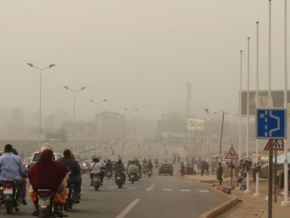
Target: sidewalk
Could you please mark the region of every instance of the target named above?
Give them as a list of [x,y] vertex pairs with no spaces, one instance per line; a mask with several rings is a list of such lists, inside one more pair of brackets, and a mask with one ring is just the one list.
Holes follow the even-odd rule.
[[[222,218],[268,218],[268,202],[266,198],[268,194],[268,179],[259,179],[259,196],[254,197],[256,190],[256,184],[252,181],[252,177],[250,180],[249,192],[247,193],[243,190],[234,189],[231,194],[226,194],[221,191],[217,189],[218,182],[215,175],[206,176],[196,175],[186,175],[185,178],[191,180],[197,180],[203,182],[208,183],[209,188],[213,191],[226,198],[228,198],[227,202],[201,215],[200,218],[215,218],[213,217]],[[290,218],[290,206],[281,206],[281,201],[285,201],[283,196],[277,196],[277,201],[275,204],[273,196],[272,211],[272,218]],[[230,187],[231,183],[230,178],[224,178],[223,185],[225,187]],[[231,184],[236,185],[235,178]],[[245,180],[242,184],[246,184]]]

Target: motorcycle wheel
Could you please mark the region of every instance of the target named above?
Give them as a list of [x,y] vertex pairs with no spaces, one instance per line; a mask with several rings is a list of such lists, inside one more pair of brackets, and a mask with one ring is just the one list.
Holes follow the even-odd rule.
[[13,211],[13,201],[9,201],[7,202],[6,203],[6,210],[7,214],[11,214]]
[[99,186],[97,185],[94,186],[96,192],[97,191],[99,190]]
[[49,212],[48,208],[44,209],[40,209],[39,212],[39,217],[42,218],[49,218],[50,216],[50,210]]
[[131,183],[134,184],[134,179],[133,180],[132,178]]
[[67,205],[69,209],[72,209],[73,205],[73,199],[69,199]]
[[122,184],[120,182],[118,185],[118,188],[122,188]]

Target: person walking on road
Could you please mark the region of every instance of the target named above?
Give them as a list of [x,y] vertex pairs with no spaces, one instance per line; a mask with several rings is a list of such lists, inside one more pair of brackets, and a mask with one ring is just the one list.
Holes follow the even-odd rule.
[[222,185],[223,180],[222,175],[223,177],[223,170],[222,165],[219,161],[218,165],[217,174],[217,179],[219,182],[219,187],[223,186]]
[[179,173],[180,171],[180,175],[182,180],[184,179],[185,171],[185,167],[183,162],[181,162],[181,165]]

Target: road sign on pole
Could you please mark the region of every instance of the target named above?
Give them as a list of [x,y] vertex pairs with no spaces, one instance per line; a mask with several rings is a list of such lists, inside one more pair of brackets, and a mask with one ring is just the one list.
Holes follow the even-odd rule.
[[225,159],[231,159],[231,160],[235,159],[239,159],[237,154],[236,153],[233,147],[232,145],[229,151],[225,157]]
[[287,125],[286,118],[286,109],[282,108],[284,109],[257,109],[256,112],[256,128],[257,126],[256,133],[256,138],[259,139],[285,139],[287,138],[287,134],[286,125]]
[[284,149],[284,140],[280,139],[269,139],[269,140],[266,145],[265,144],[264,150],[269,150],[269,148],[270,142],[273,146],[273,151],[283,151]]

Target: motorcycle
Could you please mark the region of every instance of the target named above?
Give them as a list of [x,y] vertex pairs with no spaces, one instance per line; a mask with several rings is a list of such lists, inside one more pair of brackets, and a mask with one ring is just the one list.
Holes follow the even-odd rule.
[[122,187],[125,182],[124,179],[125,181],[124,174],[125,173],[119,172],[114,173],[116,174],[115,177],[115,182],[118,186],[118,188],[122,188]]
[[95,191],[98,191],[101,185],[100,175],[98,174],[93,174],[93,184]]
[[76,191],[75,185],[73,183],[69,182],[68,183],[68,187],[67,185],[68,191],[68,195],[65,205],[66,209],[72,209],[73,204],[77,204],[80,203],[80,199]]
[[108,170],[106,173],[106,175],[108,179],[109,181],[112,176],[112,171]]
[[142,175],[141,170],[138,169],[137,174],[137,178],[138,180],[141,179]]
[[135,171],[133,171],[128,174],[129,179],[128,177],[129,181],[131,181],[131,182],[133,185],[136,180],[137,182],[137,172]]
[[152,169],[148,169],[147,174],[149,178],[152,176]]
[[1,184],[2,188],[2,204],[4,204],[5,205],[7,214],[11,214],[13,211],[14,209],[17,213],[19,210],[20,204],[17,200],[17,181],[15,180],[3,180]]
[[54,212],[54,204],[53,206],[54,193],[49,189],[37,189],[36,193],[38,197],[39,211],[39,216],[40,218],[44,218],[55,217]]
[[146,168],[142,168],[142,173],[145,175],[147,173],[147,169]]

